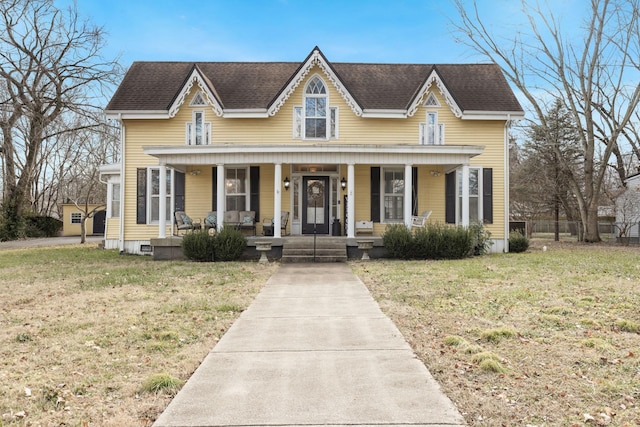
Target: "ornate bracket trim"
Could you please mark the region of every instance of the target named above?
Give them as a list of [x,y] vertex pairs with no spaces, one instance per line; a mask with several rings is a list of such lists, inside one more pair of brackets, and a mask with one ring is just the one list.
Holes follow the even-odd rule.
[[362,116],[362,110],[323,58],[318,50],[315,50],[298,73],[272,105],[269,109],[268,116],[274,116],[280,109],[309,73],[313,67],[317,65],[324,73],[349,106],[356,116]]
[[421,89],[419,97],[416,98],[409,109],[407,114],[410,118],[415,114],[419,106],[423,105],[425,99],[434,81],[439,92],[442,95],[453,114],[458,118],[462,118],[462,112],[451,95],[435,70],[431,72],[429,77]]
[[184,103],[195,83],[200,90],[206,101],[211,107],[214,113],[220,118],[223,114],[223,110],[207,86],[197,70],[194,70],[189,78],[181,90],[179,95],[170,108],[168,113],[170,118],[172,118],[176,115],[180,108]]

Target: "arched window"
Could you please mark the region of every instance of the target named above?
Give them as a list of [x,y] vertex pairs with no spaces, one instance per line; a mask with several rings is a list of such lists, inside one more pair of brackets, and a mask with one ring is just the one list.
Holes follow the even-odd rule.
[[314,76],[308,83],[305,91],[304,100],[305,138],[311,138],[326,139],[327,135],[327,91],[324,83],[318,76]]

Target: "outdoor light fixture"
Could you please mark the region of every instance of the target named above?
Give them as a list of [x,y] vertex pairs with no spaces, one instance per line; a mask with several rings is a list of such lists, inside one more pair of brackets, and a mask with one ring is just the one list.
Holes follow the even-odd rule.
[[346,179],[343,176],[340,182],[341,186],[341,187],[344,191],[346,189],[347,183]]
[[199,175],[202,172],[198,169],[193,169],[192,171],[191,169],[190,175],[195,176]]
[[290,182],[289,178],[287,176],[284,180],[284,187],[287,192],[289,190]]
[[431,170],[430,173],[432,176],[437,177],[441,175],[440,171],[435,170]]

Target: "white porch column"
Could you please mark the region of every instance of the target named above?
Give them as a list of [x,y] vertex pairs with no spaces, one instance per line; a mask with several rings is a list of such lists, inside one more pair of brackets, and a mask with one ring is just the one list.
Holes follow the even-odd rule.
[[275,163],[274,180],[274,221],[273,228],[274,226],[273,234],[274,238],[281,238],[281,202],[282,193],[281,195],[282,181],[282,167],[281,163]]
[[404,222],[407,228],[411,229],[412,205],[412,165],[406,163],[404,173],[404,204],[403,208]]
[[469,186],[470,170],[468,165],[464,165],[462,168],[462,178],[461,211],[461,225],[465,227],[469,227]]
[[158,233],[158,238],[166,238],[166,221],[167,223],[166,212],[167,205],[166,202],[167,195],[166,178],[166,173],[167,173],[165,165],[159,165],[159,198]]
[[224,164],[217,164],[216,169],[216,176],[217,174],[216,182],[217,186],[216,193],[216,228],[219,232],[223,227],[224,221],[224,215],[226,210],[225,201],[226,200],[225,193],[225,177]]
[[355,191],[355,169],[353,163],[349,163],[347,171],[347,238],[355,238],[355,199],[354,195]]

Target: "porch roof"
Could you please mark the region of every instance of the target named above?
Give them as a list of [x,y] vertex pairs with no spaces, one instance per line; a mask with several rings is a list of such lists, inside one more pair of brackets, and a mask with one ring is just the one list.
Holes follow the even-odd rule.
[[280,163],[290,164],[303,163],[366,164],[441,165],[451,165],[468,164],[471,158],[483,153],[485,147],[464,145],[431,145],[401,144],[385,145],[343,144],[290,144],[286,145],[270,144],[215,144],[199,146],[143,146],[144,153],[158,158],[160,164],[171,165],[249,164],[269,163],[273,164]]

